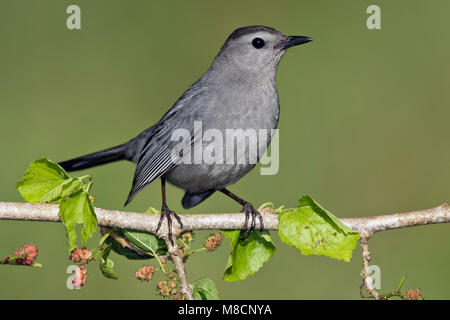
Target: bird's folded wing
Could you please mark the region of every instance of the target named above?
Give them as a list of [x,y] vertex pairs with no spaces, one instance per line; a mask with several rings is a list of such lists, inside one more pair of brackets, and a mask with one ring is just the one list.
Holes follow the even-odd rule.
[[154,149],[155,153],[149,154],[143,154],[143,156],[138,163],[134,176],[132,188],[129,195],[125,205],[129,203],[133,199],[135,195],[148,185],[158,178],[171,169],[176,166],[176,160],[172,156],[172,149],[165,146],[161,146],[155,150]]
[[[191,157],[191,147],[195,139],[201,139],[201,134],[194,133],[194,120],[196,116],[194,112],[188,112],[187,106],[200,91],[191,87],[189,91],[167,112],[156,126],[152,134],[148,139],[143,147],[138,160],[131,191],[125,204],[126,205],[132,200],[137,193],[180,163],[187,157]],[[173,140],[172,134],[176,129],[181,129],[188,133],[188,138],[186,137],[181,141]]]

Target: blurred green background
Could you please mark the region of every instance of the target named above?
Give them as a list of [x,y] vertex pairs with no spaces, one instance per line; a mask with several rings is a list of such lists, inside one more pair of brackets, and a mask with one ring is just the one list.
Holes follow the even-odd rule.
[[[348,1],[179,1],[163,2],[149,1],[77,0],[82,16],[82,30],[66,29],[66,7],[74,2],[63,0],[18,1],[2,0],[0,4],[0,58],[1,158],[0,201],[23,201],[14,187],[30,163],[41,156],[60,161],[124,142],[156,122],[187,88],[206,70],[227,36],[237,27],[255,24],[271,25],[286,34],[312,36],[315,42],[291,50],[281,61],[276,82],[281,102],[280,137],[280,170],[276,176],[260,176],[256,169],[230,189],[254,204],[270,201],[278,205],[295,206],[300,195],[309,194],[339,217],[356,217],[429,208],[449,200],[450,180],[449,118],[450,114],[450,42],[448,13],[450,2],[446,0]],[[112,254],[120,280],[105,279],[95,265],[90,266],[88,284],[81,290],[68,290],[66,269],[70,264],[63,225],[50,223],[0,221],[0,257],[9,254],[26,242],[36,243],[40,251],[38,261],[44,265],[42,269],[7,266],[0,266],[0,299],[156,299],[155,283],[142,283],[134,279],[134,271],[143,264]],[[213,278],[223,299],[359,299],[361,261],[359,246],[350,264],[323,257],[303,256],[295,249],[280,243],[277,233],[272,233],[278,249],[274,257],[255,275],[240,283],[224,283],[221,279],[230,249],[227,242],[216,253],[193,255],[186,266],[191,283],[204,275]],[[420,287],[426,299],[449,299],[450,225],[433,225],[376,234],[371,241],[372,263],[381,267],[382,291],[391,291],[403,274],[409,274],[405,287]],[[83,171],[93,175],[97,207],[121,209],[130,188],[134,167],[133,163],[121,162]],[[241,208],[222,195],[216,194],[209,200],[188,212],[237,212]],[[139,195],[126,210],[143,212],[148,206],[160,207],[159,183],[155,183]],[[366,29],[366,7],[376,3],[381,7],[382,30]],[[180,203],[182,191],[169,186],[169,206],[179,213],[184,213]],[[209,234],[197,232],[197,246]],[[98,235],[89,244],[95,246]]]

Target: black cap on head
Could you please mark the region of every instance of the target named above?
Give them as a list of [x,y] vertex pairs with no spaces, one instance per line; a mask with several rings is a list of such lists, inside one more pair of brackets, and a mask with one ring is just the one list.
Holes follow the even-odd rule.
[[230,39],[235,39],[241,37],[241,36],[253,33],[260,31],[264,31],[275,34],[281,34],[280,32],[273,28],[265,26],[257,25],[253,25],[255,26],[248,26],[239,28],[233,31],[231,35],[227,38]]

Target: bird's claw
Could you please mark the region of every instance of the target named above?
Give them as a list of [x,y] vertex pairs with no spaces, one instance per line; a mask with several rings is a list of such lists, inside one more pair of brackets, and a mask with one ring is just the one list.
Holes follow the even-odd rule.
[[168,227],[168,238],[173,247],[174,244],[172,236],[172,220],[171,215],[175,217],[175,218],[179,224],[182,230],[183,226],[181,219],[175,212],[170,210],[167,206],[168,205],[163,204],[161,211],[160,217],[157,228],[156,229],[156,233],[158,232],[162,224],[164,217],[167,217]]
[[[258,218],[259,222],[259,227],[260,231],[264,231],[264,225],[263,218],[259,212],[249,203],[246,202],[243,207],[241,212],[246,214],[245,215],[245,220],[243,228],[241,229],[241,233],[245,231],[244,235],[239,240],[243,240],[247,239],[251,232],[255,229],[256,225],[256,218]],[[248,223],[251,215],[251,220],[250,227],[248,227]]]

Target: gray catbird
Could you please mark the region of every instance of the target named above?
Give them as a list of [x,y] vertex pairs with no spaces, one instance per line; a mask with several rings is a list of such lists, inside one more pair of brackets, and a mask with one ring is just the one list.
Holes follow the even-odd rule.
[[[221,191],[243,206],[242,212],[246,214],[243,229],[245,239],[255,227],[257,217],[262,231],[263,221],[259,213],[251,204],[228,191],[225,187],[240,179],[254,167],[254,163],[243,163],[239,161],[249,153],[249,145],[247,140],[244,150],[237,150],[232,159],[236,162],[190,163],[182,160],[189,155],[195,154],[196,148],[218,143],[214,140],[197,144],[195,138],[198,132],[194,132],[194,121],[201,121],[202,130],[213,129],[223,133],[229,129],[240,129],[269,130],[277,128],[279,116],[279,102],[275,81],[277,65],[287,48],[312,41],[310,37],[298,36],[286,36],[273,28],[262,26],[249,26],[236,29],[228,38],[206,73],[185,92],[160,121],[129,141],[118,146],[59,163],[67,171],[83,169],[119,160],[128,160],[137,164],[131,191],[125,205],[131,201],[135,195],[155,180],[161,177],[162,197],[162,205],[161,214],[157,230],[159,230],[164,217],[168,217],[169,239],[172,240],[171,216],[175,217],[182,227],[181,219],[167,207],[165,192],[165,180],[187,191],[181,201],[184,208],[194,207],[217,191]],[[176,129],[185,129],[192,137],[182,142],[173,139],[172,135]],[[258,149],[257,159],[263,154],[270,142],[271,133],[264,144]],[[173,150],[181,145],[182,149],[175,157]],[[191,146],[193,151],[189,154]]]

